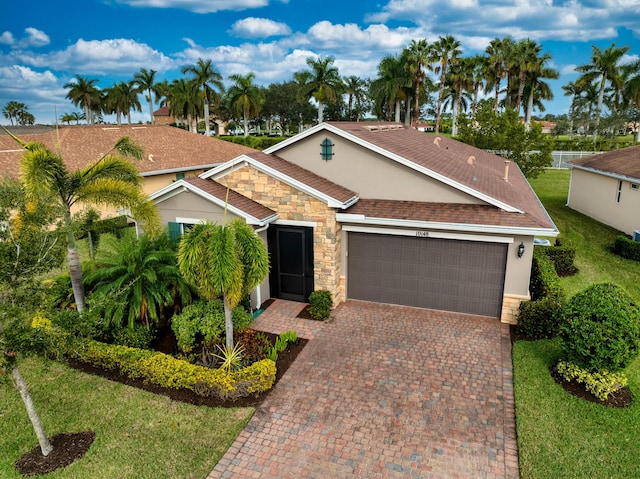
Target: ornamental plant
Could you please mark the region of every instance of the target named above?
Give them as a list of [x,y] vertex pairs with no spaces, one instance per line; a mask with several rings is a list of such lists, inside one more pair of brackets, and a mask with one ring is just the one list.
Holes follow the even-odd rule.
[[309,305],[308,311],[311,317],[316,320],[326,320],[329,318],[333,302],[331,293],[325,289],[312,292],[309,296]]
[[606,370],[612,372],[622,370],[636,358],[640,350],[640,308],[624,290],[618,286],[610,283],[602,283],[593,285],[577,294],[566,303],[563,312],[563,319],[560,329],[560,336],[565,357],[569,361],[591,372]]

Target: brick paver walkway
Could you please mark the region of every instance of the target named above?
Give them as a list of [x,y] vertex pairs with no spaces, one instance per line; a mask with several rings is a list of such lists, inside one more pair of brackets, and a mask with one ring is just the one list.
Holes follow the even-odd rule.
[[207,478],[460,478],[518,478],[509,329],[494,319],[356,301],[345,302],[334,311],[330,322],[322,323],[294,318],[304,305],[278,300],[256,320],[256,328],[276,332],[292,329],[311,340]]

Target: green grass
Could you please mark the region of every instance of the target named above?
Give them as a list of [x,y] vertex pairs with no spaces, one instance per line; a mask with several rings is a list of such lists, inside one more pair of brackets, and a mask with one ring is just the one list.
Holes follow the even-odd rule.
[[[49,437],[59,433],[92,430],[96,432],[96,438],[86,456],[66,468],[42,477],[50,478],[99,479],[204,478],[210,472],[252,415],[253,408],[232,409],[199,407],[172,401],[166,398],[73,370],[62,364],[51,361],[45,366],[41,359],[32,358],[21,362],[21,371],[27,382],[44,426]],[[0,475],[3,479],[22,478],[13,465],[15,460],[38,444],[19,394],[10,382],[0,384]]]
[[[513,347],[514,381],[520,469],[522,479],[573,478],[623,478],[640,477],[640,462],[637,458],[640,441],[640,401],[636,400],[629,408],[613,409],[580,399],[566,392],[552,379],[548,368],[559,358],[560,350],[558,340],[541,340],[534,342],[517,341]],[[640,391],[640,360],[636,360],[626,371],[632,391]]]
[[[640,401],[636,399],[630,408],[612,409],[574,397],[556,384],[548,370],[560,357],[560,345],[557,339],[532,342],[518,341],[513,348],[514,380],[518,442],[521,474],[522,479],[568,478],[621,478],[640,477],[640,463],[637,459],[638,444],[640,443]],[[559,229],[562,237],[570,242],[576,249],[576,266],[580,269],[577,275],[561,279],[563,286],[570,296],[596,282],[611,281],[625,288],[636,300],[640,301],[640,264],[614,255],[611,251],[614,239],[620,232],[566,207],[570,172],[566,170],[549,170],[531,183]],[[631,390],[637,395],[640,391],[640,358],[625,370]]]
[[579,270],[578,274],[562,279],[562,283],[569,297],[596,282],[613,282],[624,288],[636,301],[640,302],[640,263],[619,257],[611,252],[615,239],[621,232],[573,210],[566,206],[570,174],[570,170],[548,170],[531,182],[534,189],[559,229],[561,238],[569,241],[576,249],[576,265]]

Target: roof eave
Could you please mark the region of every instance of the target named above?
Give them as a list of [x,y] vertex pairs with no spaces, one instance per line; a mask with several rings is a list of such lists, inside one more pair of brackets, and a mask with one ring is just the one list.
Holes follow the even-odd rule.
[[572,167],[581,170],[620,180],[627,181],[633,183],[640,183],[640,178],[632,177],[602,170],[581,165],[571,163]]

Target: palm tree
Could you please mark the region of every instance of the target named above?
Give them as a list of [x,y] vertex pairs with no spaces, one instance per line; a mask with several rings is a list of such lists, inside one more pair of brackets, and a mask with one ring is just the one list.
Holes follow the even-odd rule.
[[226,345],[228,351],[234,349],[233,328],[231,311],[248,292],[260,284],[269,271],[268,254],[263,243],[251,227],[241,219],[236,219],[230,223],[221,225],[208,223],[194,225],[181,241],[178,254],[178,266],[185,279],[199,291],[202,297],[209,301],[222,297],[225,315]]
[[46,198],[47,203],[59,208],[67,241],[67,254],[74,297],[78,311],[82,312],[85,307],[84,289],[82,283],[82,273],[72,223],[71,209],[75,204],[121,207],[130,207],[134,216],[145,222],[148,226],[147,231],[154,232],[159,223],[157,211],[142,190],[140,175],[135,165],[123,157],[142,158],[142,150],[127,137],[121,138],[112,149],[96,161],[81,169],[69,171],[60,156],[53,153],[40,143],[26,143],[8,132],[26,150],[20,162],[21,179],[28,194],[36,198]]
[[335,102],[343,90],[343,84],[337,67],[333,66],[334,58],[330,56],[328,57],[315,59],[310,57],[305,60],[309,67],[307,80],[302,87],[302,94],[307,101],[313,97],[318,104],[318,123],[323,122],[323,112],[324,104],[328,102]]
[[[623,67],[623,72],[626,78],[626,81],[624,87],[624,94],[625,100],[636,108],[640,109],[640,59]],[[636,123],[635,137],[634,142],[640,142],[640,130]]]
[[249,118],[257,115],[260,111],[264,99],[260,90],[253,82],[255,74],[251,72],[246,75],[234,74],[228,78],[233,81],[233,85],[229,88],[228,92],[230,107],[234,115],[241,116],[243,119],[244,133],[245,138],[249,134],[248,127],[248,122]]
[[169,236],[165,233],[155,238],[145,234],[138,239],[135,235],[129,234],[120,239],[108,235],[101,243],[95,261],[95,267],[86,275],[85,284],[93,285],[93,298],[107,298],[104,311],[104,319],[118,327],[126,322],[131,329],[136,323],[142,322],[148,329],[152,323],[157,325],[161,318],[164,308],[178,303],[182,304],[190,300],[190,288],[182,277],[177,266],[175,250],[171,246]]
[[135,73],[133,79],[133,84],[137,87],[139,92],[146,91],[146,99],[149,106],[150,124],[154,124],[153,107],[153,92],[157,94],[155,78],[156,71],[152,69],[148,70],[142,67],[139,72]]
[[[188,65],[181,68],[182,74],[192,74],[195,82],[198,86],[202,87],[204,113],[205,127],[205,135],[210,137],[210,122],[209,103],[211,97],[217,104],[220,100],[220,96],[224,91],[224,86],[222,82],[222,76],[214,67],[211,60],[204,60],[200,57],[195,65]],[[216,88],[218,91],[214,90],[212,86]],[[195,132],[197,133],[197,127]]]
[[172,82],[166,94],[166,98],[171,114],[177,119],[186,120],[190,131],[197,133],[197,118],[200,112],[199,108],[200,102],[199,85],[193,80],[189,80],[182,78]]
[[89,79],[76,74],[75,81],[67,82],[63,87],[69,89],[67,93],[66,98],[71,100],[74,105],[80,107],[84,110],[86,119],[88,124],[93,124],[93,114],[97,105],[99,105],[101,100],[101,94],[100,90],[95,84],[99,79]]
[[498,110],[500,86],[502,78],[506,75],[505,67],[505,63],[507,60],[510,47],[513,43],[512,39],[506,36],[503,40],[497,38],[491,41],[485,52],[488,56],[487,82],[489,88],[489,85],[495,88],[494,113]]
[[415,89],[414,114],[414,122],[419,122],[420,98],[421,86],[426,77],[425,70],[429,63],[430,49],[425,38],[420,40],[412,40],[408,48],[405,49],[406,54],[405,58],[406,62],[405,66],[413,81],[413,88]]
[[[527,81],[527,75],[536,69],[542,46],[529,39],[524,39],[517,43],[513,52],[514,59],[513,63],[517,65],[518,77],[518,90],[515,110],[519,114],[523,96],[525,85]],[[545,53],[544,55],[551,58],[550,53]]]
[[608,83],[617,88],[621,88],[620,62],[622,58],[629,50],[630,46],[616,47],[614,43],[603,51],[594,45],[592,47],[592,52],[591,63],[576,67],[576,71],[583,73],[578,81],[589,83],[598,82],[598,100],[596,110],[596,124],[594,132],[594,139],[596,138],[603,105],[605,89]]
[[[550,61],[551,55],[545,54],[538,58],[529,71],[529,77],[526,86],[529,92],[525,120],[525,126],[528,131],[530,127],[534,104],[534,99],[552,101],[554,97],[551,87],[542,79],[555,79],[559,78],[559,72],[546,66],[547,61]],[[538,106],[541,112],[545,110],[540,101]]]
[[402,57],[398,56],[387,55],[382,59],[378,65],[378,75],[376,79],[372,81],[371,86],[372,95],[379,109],[387,110],[387,114],[393,110],[395,113],[394,121],[400,122],[400,110],[401,102],[406,99],[406,92],[405,88],[411,84],[411,79],[408,75],[403,63]]
[[472,83],[471,87],[473,95],[472,104],[472,117],[475,117],[478,102],[478,98],[480,90],[485,91],[485,84],[487,61],[486,57],[479,55],[475,55],[468,58],[468,64],[472,71],[470,72],[472,79]]
[[450,35],[446,35],[445,37],[441,37],[432,45],[430,53],[430,61],[435,64],[434,71],[436,74],[440,73],[438,100],[436,110],[436,118],[435,133],[439,132],[441,113],[447,68],[452,64],[456,62],[461,53],[460,46],[460,42]]
[[18,120],[22,111],[26,110],[27,108],[26,104],[20,102],[14,101],[10,101],[4,106],[2,111],[5,118],[9,119],[13,127],[14,123],[14,119]]
[[359,121],[359,110],[358,106],[363,104],[365,102],[367,93],[366,87],[367,85],[367,81],[355,75],[351,75],[343,78],[344,88],[345,93],[348,95],[348,120],[353,122],[354,101],[355,103],[357,112],[355,120]]
[[462,110],[466,110],[467,106],[467,99],[470,97],[468,92],[472,90],[473,86],[473,58],[462,58],[460,61],[452,65],[447,76],[447,90],[451,99],[452,113],[452,135],[457,136],[458,132],[457,121],[458,115]]
[[121,115],[123,114],[127,116],[128,124],[131,125],[131,110],[141,111],[141,107],[138,96],[138,92],[132,82],[128,83],[122,81],[115,84],[113,87],[106,90],[105,107],[106,113],[116,113],[118,125],[121,125]]
[[566,85],[562,86],[562,89],[565,91],[564,96],[571,96],[571,101],[569,109],[569,137],[571,137],[573,132],[573,124],[577,99],[581,92],[581,88],[578,83],[571,81]]

